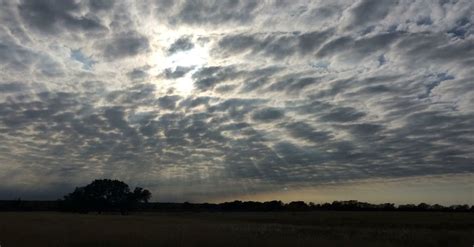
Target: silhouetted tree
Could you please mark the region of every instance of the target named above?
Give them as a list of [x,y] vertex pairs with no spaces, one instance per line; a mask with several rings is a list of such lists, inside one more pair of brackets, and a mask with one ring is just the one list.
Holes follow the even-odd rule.
[[461,212],[465,212],[469,211],[469,205],[465,205],[467,204],[463,205],[453,205],[449,207],[451,210],[452,211]]
[[66,209],[84,213],[91,211],[96,211],[100,214],[104,211],[119,211],[123,214],[125,214],[137,207],[138,203],[147,202],[151,198],[151,194],[148,190],[138,187],[132,192],[127,184],[119,180],[103,179],[98,179],[89,184],[84,187],[78,187],[71,193],[64,197],[64,202]]
[[286,208],[289,210],[294,211],[304,211],[309,209],[309,206],[303,201],[293,201],[288,204],[287,204]]
[[405,205],[400,205],[398,206],[398,210],[403,211],[415,211],[416,207],[416,205],[412,204],[403,204]]
[[431,206],[431,210],[434,211],[444,211],[445,209],[445,207],[441,205],[437,204],[435,204]]
[[268,201],[263,203],[263,211],[277,211],[282,210],[284,205],[282,201],[272,200],[274,201]]
[[417,205],[417,210],[420,211],[427,211],[431,209],[431,205],[430,205],[426,203],[421,203]]

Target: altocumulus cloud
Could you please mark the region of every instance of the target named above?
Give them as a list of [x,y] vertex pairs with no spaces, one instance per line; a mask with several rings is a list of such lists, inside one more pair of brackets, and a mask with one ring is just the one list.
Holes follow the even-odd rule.
[[17,196],[54,198],[73,187],[98,177],[113,177],[153,189],[159,200],[201,200],[279,190],[291,186],[314,186],[359,180],[474,173],[474,4],[471,0],[448,1],[238,1],[191,1],[14,0],[0,2],[0,179],[2,183],[0,198]]

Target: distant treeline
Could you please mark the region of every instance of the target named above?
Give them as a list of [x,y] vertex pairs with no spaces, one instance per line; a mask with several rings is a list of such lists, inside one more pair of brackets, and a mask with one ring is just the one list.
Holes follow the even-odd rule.
[[[464,205],[459,205],[445,206],[437,204],[432,205],[424,203],[417,204],[408,204],[396,205],[391,203],[374,204],[353,200],[347,201],[336,201],[329,203],[318,204],[312,203],[308,204],[302,201],[295,201],[288,203],[284,203],[280,201],[269,201],[265,202],[247,201],[238,201],[219,203],[162,203],[158,202],[140,203],[134,208],[135,211],[146,212],[239,212],[254,211],[259,212],[282,211],[322,211],[326,210],[345,211],[426,211],[449,212],[474,212],[474,206]],[[63,200],[53,201],[29,201],[17,199],[19,200],[8,200],[0,201],[0,211],[77,211]]]

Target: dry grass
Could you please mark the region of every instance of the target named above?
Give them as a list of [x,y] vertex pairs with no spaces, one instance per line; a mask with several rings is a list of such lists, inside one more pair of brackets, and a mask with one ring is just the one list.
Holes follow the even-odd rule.
[[444,213],[422,212],[418,213],[402,212],[320,212],[298,213],[165,213],[139,214],[126,216],[114,215],[84,215],[63,213],[20,212],[16,213],[0,213],[0,239],[1,247],[42,246],[171,246],[344,246],[472,246],[474,242],[474,213]]

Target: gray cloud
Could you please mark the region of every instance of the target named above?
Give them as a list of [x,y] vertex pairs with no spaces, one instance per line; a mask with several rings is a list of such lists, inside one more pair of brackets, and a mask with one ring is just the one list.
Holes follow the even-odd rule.
[[351,9],[350,23],[348,26],[349,28],[354,27],[359,27],[382,20],[388,15],[389,11],[393,6],[398,4],[398,0],[381,0],[383,1],[375,0],[362,0],[357,3],[355,7]]
[[193,67],[186,67],[178,66],[173,70],[169,68],[168,68],[164,70],[164,76],[168,79],[175,79],[180,78],[184,76],[189,72],[195,68]]
[[234,79],[240,75],[233,66],[226,67],[216,66],[212,66],[210,67],[206,67],[202,68],[195,73],[192,76],[198,89],[203,90],[207,90],[212,89],[216,84],[224,82],[228,80]]
[[21,92],[22,90],[26,90],[26,87],[22,84],[19,82],[11,82],[7,83],[4,83],[0,84],[0,92],[4,93],[13,92]]
[[[6,185],[0,192],[0,199],[12,196],[56,198],[69,189],[87,182],[92,178],[112,177],[152,189],[160,200],[202,200],[280,190],[282,186],[312,186],[370,179],[404,178],[414,176],[473,174],[474,147],[473,22],[472,12],[474,5],[469,1],[412,2],[396,1],[299,1],[270,3],[246,1],[154,1],[148,2],[93,0],[89,1],[15,1],[0,3],[0,115],[0,180]],[[171,62],[169,55],[195,48],[206,61],[198,61],[194,54]]]
[[108,10],[112,8],[114,4],[114,1],[112,0],[90,0],[89,3],[91,9],[98,10]]
[[336,107],[332,109],[331,109],[329,113],[323,115],[321,118],[322,122],[323,121],[344,122],[355,121],[365,116],[365,113],[357,111],[357,110],[351,107]]
[[171,95],[173,96],[165,96],[158,99],[158,103],[160,107],[167,109],[173,110],[175,108],[177,101],[182,97],[180,97],[176,95]]
[[185,36],[178,39],[169,47],[168,52],[170,54],[176,53],[177,52],[189,50],[193,48],[194,48],[194,44],[191,40],[190,37]]
[[284,115],[284,113],[280,110],[273,108],[264,108],[266,109],[259,110],[253,113],[252,118],[257,121],[270,121],[279,119],[283,117]]
[[291,136],[305,140],[317,143],[321,143],[327,141],[331,138],[330,133],[331,132],[319,131],[318,131],[313,128],[308,124],[304,122],[297,122],[286,125],[285,128],[287,129]]
[[259,53],[265,56],[269,56],[275,59],[280,59],[292,56],[296,53],[300,55],[310,55],[330,37],[332,30],[326,30],[322,31],[316,31],[300,33],[301,32],[262,34],[246,34],[228,35],[219,40],[218,46],[219,50],[216,53],[224,52],[224,54],[231,53],[235,54],[248,52],[252,56]]
[[103,54],[106,58],[110,59],[114,59],[128,57],[137,55],[141,53],[147,52],[149,49],[149,43],[148,38],[138,33],[133,32],[131,33],[123,33],[116,36],[110,40],[109,39],[103,49]]
[[[186,0],[179,3],[175,3],[174,7],[178,10],[175,15],[169,17],[168,22],[174,25],[181,24],[181,23],[189,25],[218,25],[224,23],[245,23],[251,21],[254,15],[253,14],[257,9],[258,5],[259,5],[257,1],[237,1],[227,0],[219,2],[209,1],[198,2],[190,0]],[[171,7],[170,3],[163,1],[159,7]],[[162,8],[158,8],[158,12],[162,10]]]
[[76,29],[90,31],[101,31],[106,29],[100,22],[98,19],[92,16],[80,15],[81,5],[75,1],[70,0],[62,1],[57,1],[41,0],[37,1],[31,0],[23,0],[18,7],[20,15],[27,24],[44,32],[53,33],[69,29],[75,30]]
[[148,73],[142,69],[140,68],[136,68],[131,71],[127,73],[127,76],[132,80],[138,80],[146,78],[148,75]]

